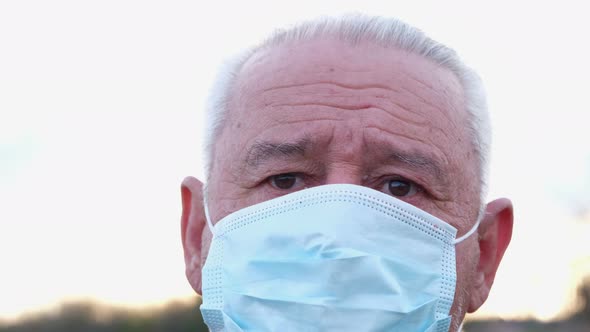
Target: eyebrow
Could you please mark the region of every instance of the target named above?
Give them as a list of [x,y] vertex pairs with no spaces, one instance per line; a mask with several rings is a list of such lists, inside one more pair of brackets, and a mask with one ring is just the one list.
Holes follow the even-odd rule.
[[435,176],[440,179],[444,173],[440,162],[436,160],[423,155],[415,153],[394,152],[389,155],[389,159],[394,162],[403,164],[413,169],[421,170],[426,173],[431,174]]
[[[307,137],[294,142],[283,142],[279,143],[271,142],[256,142],[249,148],[246,157],[246,165],[253,168],[259,167],[260,165],[273,159],[295,157],[304,157],[308,151],[312,144],[312,140]],[[418,152],[390,151],[385,154],[385,159],[391,163],[402,165],[407,168],[421,171],[422,173],[429,174],[440,180],[444,178],[444,172],[441,163],[437,160]]]
[[250,147],[247,153],[246,160],[246,164],[251,167],[256,167],[269,160],[279,158],[292,157],[296,156],[303,157],[311,144],[311,140],[307,138],[302,139],[292,143],[288,142],[279,143],[267,142],[257,142]]

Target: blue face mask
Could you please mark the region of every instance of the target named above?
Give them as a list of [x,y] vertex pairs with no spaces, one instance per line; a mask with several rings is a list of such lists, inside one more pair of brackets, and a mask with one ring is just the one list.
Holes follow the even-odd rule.
[[315,187],[290,194],[240,210],[225,217],[213,227],[207,215],[207,219],[214,236],[203,272],[203,301],[201,309],[204,319],[211,331],[298,331],[432,331],[440,332],[449,330],[451,318],[449,312],[454,299],[456,278],[455,244],[470,236],[477,228],[477,224],[461,238],[455,240],[456,228],[405,202],[366,187],[344,184]]

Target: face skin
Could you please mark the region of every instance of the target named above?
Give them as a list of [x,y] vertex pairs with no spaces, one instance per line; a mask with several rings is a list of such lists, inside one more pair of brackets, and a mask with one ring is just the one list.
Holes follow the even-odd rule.
[[[336,40],[322,39],[313,41],[289,43],[259,51],[250,58],[240,72],[230,101],[228,118],[217,140],[208,190],[210,215],[214,223],[229,214],[245,207],[289,193],[318,185],[342,183],[362,185],[394,196],[416,206],[458,228],[458,236],[463,235],[475,224],[480,206],[480,194],[478,157],[466,130],[468,120],[462,88],[453,73],[419,56],[369,43],[353,46]],[[511,237],[512,223],[512,206],[508,199],[500,199],[488,204],[478,233],[456,246],[457,264],[457,288],[451,313],[454,317],[452,327],[457,328],[465,313],[477,310],[487,298],[499,263]],[[201,271],[212,236],[206,227],[200,190],[202,184],[194,178],[187,178],[182,187],[183,204],[182,235],[189,282],[200,293]]]

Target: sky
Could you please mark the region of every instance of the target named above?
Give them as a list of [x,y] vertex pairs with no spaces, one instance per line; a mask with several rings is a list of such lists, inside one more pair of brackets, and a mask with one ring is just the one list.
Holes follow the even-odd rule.
[[487,304],[478,312],[479,317],[556,319],[576,306],[571,301],[577,283],[590,273],[590,102],[587,91],[590,84],[590,52],[586,40],[590,27],[583,1],[361,1],[246,1],[42,1],[8,0],[0,2],[0,319],[11,319],[65,300],[88,299],[116,305],[145,306],[191,296],[192,290],[185,279],[180,236],[180,183],[187,174],[202,178],[201,146],[202,114],[209,87],[220,64],[237,51],[257,42],[273,30],[307,18],[356,11],[399,18],[425,31],[429,36],[455,49],[482,77],[487,89],[494,133],[490,189],[490,199],[509,196],[515,205],[515,233]]

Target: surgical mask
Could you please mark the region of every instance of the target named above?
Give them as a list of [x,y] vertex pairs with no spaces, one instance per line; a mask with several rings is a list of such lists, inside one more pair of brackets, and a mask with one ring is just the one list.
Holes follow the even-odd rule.
[[443,221],[403,201],[366,187],[346,184],[316,186],[242,209],[225,217],[213,227],[207,212],[207,221],[214,235],[202,276],[203,302],[200,308],[205,322],[212,331],[298,331],[410,331],[448,332],[451,321],[450,310],[454,299],[456,279],[455,246],[476,231],[478,223],[465,235],[456,240],[457,229]]

